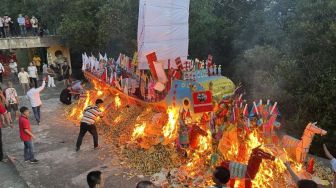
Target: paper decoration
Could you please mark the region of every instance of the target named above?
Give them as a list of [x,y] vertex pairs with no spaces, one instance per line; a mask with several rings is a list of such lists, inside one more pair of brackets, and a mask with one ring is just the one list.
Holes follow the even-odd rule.
[[203,91],[201,92],[195,92],[192,94],[193,98],[194,108],[194,113],[208,112],[213,110],[212,98],[212,94],[211,91]]
[[315,125],[317,123],[309,123],[306,127],[304,131],[303,135],[300,140],[297,139],[287,135],[284,136],[282,140],[283,146],[289,154],[292,157],[296,159],[296,161],[300,163],[305,162],[308,153],[314,136],[315,134],[326,135],[327,133],[328,132],[320,128]]
[[157,80],[162,83],[164,84],[168,82],[168,80],[167,76],[163,67],[163,63],[161,62],[154,62],[155,71],[157,76]]
[[146,56],[148,63],[149,68],[153,78],[156,80],[158,79],[154,64],[155,61],[157,61],[156,53],[154,52],[147,54]]

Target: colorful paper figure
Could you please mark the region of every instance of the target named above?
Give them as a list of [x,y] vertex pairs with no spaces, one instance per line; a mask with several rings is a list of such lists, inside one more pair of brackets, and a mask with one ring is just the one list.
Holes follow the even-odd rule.
[[305,162],[306,160],[307,155],[314,136],[315,134],[319,134],[322,136],[327,134],[327,131],[324,130],[316,126],[316,123],[309,123],[306,127],[304,131],[303,135],[300,140],[297,139],[293,137],[286,135],[283,137],[282,142],[283,146],[286,150],[288,154],[298,162],[301,163]]
[[237,179],[244,179],[245,187],[246,188],[252,188],[252,181],[256,176],[259,170],[259,168],[263,159],[271,160],[275,160],[275,157],[270,154],[266,152],[265,152],[258,147],[253,149],[249,159],[247,165],[240,163],[239,163],[232,161],[224,161],[221,165],[229,169],[230,171],[230,180],[229,185],[230,187],[234,187],[235,181]]

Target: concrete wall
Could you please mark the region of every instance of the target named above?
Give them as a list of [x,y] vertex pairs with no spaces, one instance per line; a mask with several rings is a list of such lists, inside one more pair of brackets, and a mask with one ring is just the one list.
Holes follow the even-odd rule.
[[21,37],[1,38],[0,41],[0,49],[7,50],[15,49],[30,48],[47,47],[57,45],[63,45],[61,40],[59,36],[46,36],[44,37]]

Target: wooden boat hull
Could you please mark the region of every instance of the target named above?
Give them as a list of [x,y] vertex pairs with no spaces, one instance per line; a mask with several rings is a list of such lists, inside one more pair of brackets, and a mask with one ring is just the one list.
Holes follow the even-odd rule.
[[166,111],[168,104],[167,104],[165,99],[157,102],[150,102],[144,101],[138,98],[125,94],[123,91],[119,90],[116,88],[105,82],[104,82],[91,73],[87,72],[84,72],[84,76],[93,84],[96,89],[107,91],[113,95],[117,95],[117,93],[122,101],[127,101],[127,104],[133,104],[138,105],[144,107],[150,107],[156,109],[160,111]]

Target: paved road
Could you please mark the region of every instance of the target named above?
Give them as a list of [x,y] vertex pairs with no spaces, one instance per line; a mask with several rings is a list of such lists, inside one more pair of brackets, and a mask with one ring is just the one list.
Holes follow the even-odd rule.
[[0,165],[0,187],[3,188],[27,188],[27,186],[23,180],[19,175],[15,168],[10,162],[4,163],[1,162]]
[[[117,188],[124,187],[135,187],[136,182],[140,180],[135,177],[130,179],[125,174],[126,170],[121,167],[119,159],[115,154],[117,151],[113,146],[104,144],[101,137],[100,142],[101,150],[93,150],[93,143],[91,135],[87,134],[84,139],[80,152],[75,152],[75,144],[79,130],[80,129],[68,121],[64,115],[64,107],[59,101],[59,95],[60,91],[63,87],[63,83],[57,83],[58,88],[46,88],[41,94],[43,104],[41,110],[41,114],[42,118],[40,126],[37,126],[32,113],[30,118],[33,132],[38,137],[34,141],[34,149],[36,154],[36,158],[41,161],[37,164],[23,163],[23,145],[19,137],[19,132],[17,124],[13,129],[7,128],[3,131],[5,151],[11,158],[19,174],[29,187],[36,188],[47,188],[51,187],[56,188],[75,188],[86,187],[86,176],[89,171],[96,170],[101,170],[106,178],[105,187]],[[16,188],[14,180],[20,180],[17,173],[9,184]],[[30,106],[25,98],[21,97],[21,105]],[[0,175],[0,182],[7,177]],[[0,171],[5,174],[7,171],[1,168]],[[8,169],[15,173],[12,168],[8,167]],[[23,93],[19,89],[18,93]]]

